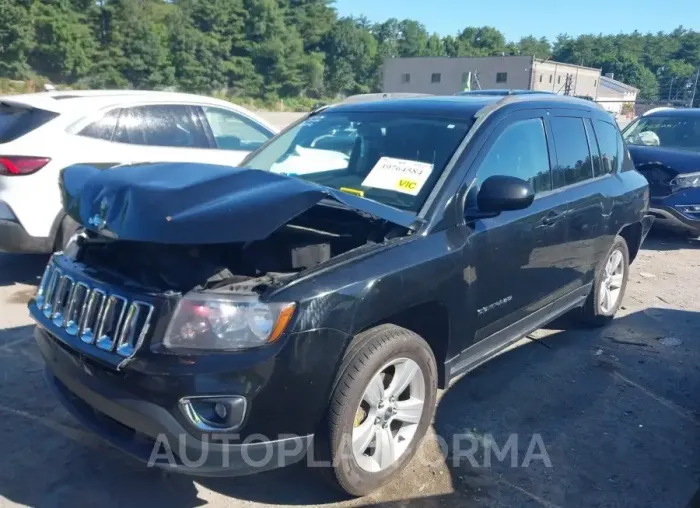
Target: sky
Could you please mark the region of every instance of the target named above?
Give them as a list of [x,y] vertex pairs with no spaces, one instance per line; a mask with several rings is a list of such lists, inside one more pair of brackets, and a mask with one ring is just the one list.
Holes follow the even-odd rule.
[[686,28],[700,31],[700,2],[693,0],[588,0],[581,1],[553,0],[335,0],[335,6],[341,16],[365,16],[374,22],[380,22],[392,17],[400,19],[414,19],[422,22],[431,33],[436,32],[441,35],[454,35],[466,26],[492,26],[500,30],[509,41],[528,35],[545,36],[552,41],[560,32],[575,36],[585,33],[606,34],[629,33],[636,29],[642,32],[670,31],[682,24]]

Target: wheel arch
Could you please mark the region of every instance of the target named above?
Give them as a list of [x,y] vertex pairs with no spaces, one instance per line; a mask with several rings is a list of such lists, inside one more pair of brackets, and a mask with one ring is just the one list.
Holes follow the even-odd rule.
[[627,244],[629,253],[629,263],[631,264],[636,257],[641,247],[642,239],[642,230],[643,230],[641,222],[634,222],[636,223],[629,224],[621,228],[617,235],[621,236]]
[[450,323],[448,309],[443,303],[436,300],[429,300],[403,309],[383,318],[377,320],[357,331],[358,334],[384,324],[392,324],[410,330],[423,338],[431,348],[436,361],[438,372],[438,386],[444,389],[446,378],[446,364],[449,342]]

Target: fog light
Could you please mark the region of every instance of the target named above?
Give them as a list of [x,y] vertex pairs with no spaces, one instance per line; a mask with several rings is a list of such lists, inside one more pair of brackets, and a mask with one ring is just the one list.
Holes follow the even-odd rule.
[[193,426],[201,430],[214,432],[229,431],[234,430],[241,426],[245,417],[246,409],[246,398],[239,396],[196,396],[182,398],[179,403],[180,410]]

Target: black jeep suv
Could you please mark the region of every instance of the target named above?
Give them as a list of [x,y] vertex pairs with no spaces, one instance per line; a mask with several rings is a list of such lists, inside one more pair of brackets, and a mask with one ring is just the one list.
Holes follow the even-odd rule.
[[608,323],[621,305],[630,266],[651,224],[647,181],[633,167],[618,129],[611,117],[589,101],[550,96],[524,95],[504,97],[434,97],[364,102],[322,108],[284,131],[248,157],[240,168],[195,164],[141,164],[102,169],[86,165],[66,168],[61,182],[66,212],[86,228],[50,260],[35,298],[29,304],[51,387],[74,415],[112,443],[148,464],[196,475],[241,475],[308,459],[348,493],[361,496],[384,484],[409,462],[432,419],[437,389],[491,358],[517,340],[570,310],[589,325]]

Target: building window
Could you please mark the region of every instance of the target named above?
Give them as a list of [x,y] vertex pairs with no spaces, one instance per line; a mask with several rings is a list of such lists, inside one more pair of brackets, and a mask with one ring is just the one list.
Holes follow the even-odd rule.
[[539,78],[539,82],[542,83],[543,79],[543,75],[540,75]]
[[432,73],[431,78],[431,83],[435,84],[436,83],[440,83],[441,81],[441,74],[439,73]]
[[597,85],[597,80],[594,80],[594,87],[598,86]]
[[401,75],[401,82],[402,84],[406,84],[410,83],[410,75],[409,73],[405,73]]
[[496,76],[496,83],[506,83],[507,81],[507,72],[498,72]]
[[561,76],[558,76],[557,84],[561,84]]
[[552,83],[553,77],[551,74],[549,77],[549,81],[550,85]]

